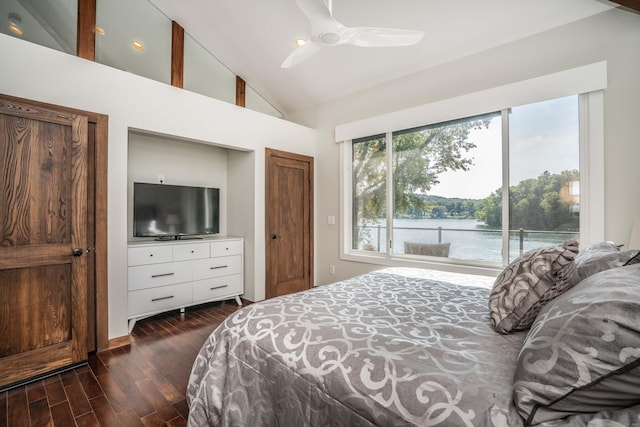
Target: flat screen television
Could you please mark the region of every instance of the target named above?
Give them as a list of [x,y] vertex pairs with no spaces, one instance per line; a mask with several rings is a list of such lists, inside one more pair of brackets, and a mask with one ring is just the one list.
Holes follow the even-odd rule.
[[212,188],[135,182],[133,197],[133,236],[138,237],[155,237],[161,239],[178,239],[182,236],[195,236],[219,233],[219,188]]

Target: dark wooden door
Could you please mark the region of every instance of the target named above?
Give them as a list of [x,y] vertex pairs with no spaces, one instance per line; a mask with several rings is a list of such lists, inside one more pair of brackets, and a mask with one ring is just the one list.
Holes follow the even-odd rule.
[[85,360],[87,356],[87,302],[86,298],[87,266],[85,251],[87,247],[87,117],[59,112],[36,106],[0,99],[0,389],[4,386]]
[[275,150],[266,149],[266,203],[265,207],[266,217],[266,297],[268,298],[312,288],[313,268],[313,158]]

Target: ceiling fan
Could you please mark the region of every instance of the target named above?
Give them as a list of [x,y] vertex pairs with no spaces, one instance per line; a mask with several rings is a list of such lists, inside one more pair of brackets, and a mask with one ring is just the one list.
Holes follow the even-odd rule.
[[386,47],[407,46],[416,44],[424,37],[424,32],[408,30],[370,27],[347,27],[335,20],[332,14],[332,0],[295,0],[297,5],[310,21],[311,25],[311,38],[307,43],[297,48],[287,56],[281,65],[282,68],[290,68],[306,60],[323,48],[345,44],[349,44],[361,47]]

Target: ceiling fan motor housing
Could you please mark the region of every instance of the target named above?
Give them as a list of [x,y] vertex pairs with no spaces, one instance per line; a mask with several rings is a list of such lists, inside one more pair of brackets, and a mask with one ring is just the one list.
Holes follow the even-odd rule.
[[334,32],[327,32],[319,35],[319,38],[321,42],[328,45],[332,45],[337,44],[340,40],[340,35]]

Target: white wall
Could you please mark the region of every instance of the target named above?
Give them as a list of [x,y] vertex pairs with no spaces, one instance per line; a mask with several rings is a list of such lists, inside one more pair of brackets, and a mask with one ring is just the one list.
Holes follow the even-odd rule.
[[[263,182],[261,178],[257,178],[258,173],[264,174],[264,168],[259,173],[256,167],[256,152],[242,152],[235,150],[229,150],[227,160],[228,172],[227,176],[228,182],[228,192],[234,196],[228,198],[228,217],[227,230],[229,235],[243,236],[245,241],[244,261],[245,265],[245,284],[264,283],[265,260],[264,247],[264,216],[255,218],[256,205],[264,206],[264,197],[263,184],[261,184],[260,191],[256,191],[256,182]],[[246,286],[244,297],[252,301],[259,301],[265,299],[266,290],[264,286]],[[261,240],[262,246],[258,247],[256,243],[256,229],[262,229]],[[259,279],[256,275],[256,272],[263,272]],[[248,270],[247,266],[255,266]]]
[[[5,59],[0,66],[0,93],[106,114],[109,118],[108,185],[108,213],[109,338],[127,335],[127,175],[129,129],[155,132],[180,138],[253,152],[253,173],[244,176],[253,181],[244,185],[254,191],[253,215],[248,215],[253,234],[250,244],[254,264],[244,266],[252,271],[251,280],[244,280],[248,295],[264,295],[264,148],[268,147],[315,157],[315,130],[167,85],[1,34],[0,51]],[[234,223],[234,230],[242,226]]]
[[[334,142],[334,129],[336,125],[450,98],[605,60],[608,65],[608,86],[605,92],[605,238],[623,243],[628,241],[634,215],[640,214],[640,192],[635,184],[639,182],[640,138],[640,15],[616,9],[557,29],[353,94],[321,106],[317,111],[300,112],[289,118],[316,128],[318,133],[318,144],[316,162],[316,177],[321,182],[316,191],[317,215],[316,275],[318,284],[326,283],[382,267],[383,266],[339,260],[339,225],[327,225],[327,215],[339,216],[339,145]],[[336,265],[336,275],[329,274],[329,265]]]

